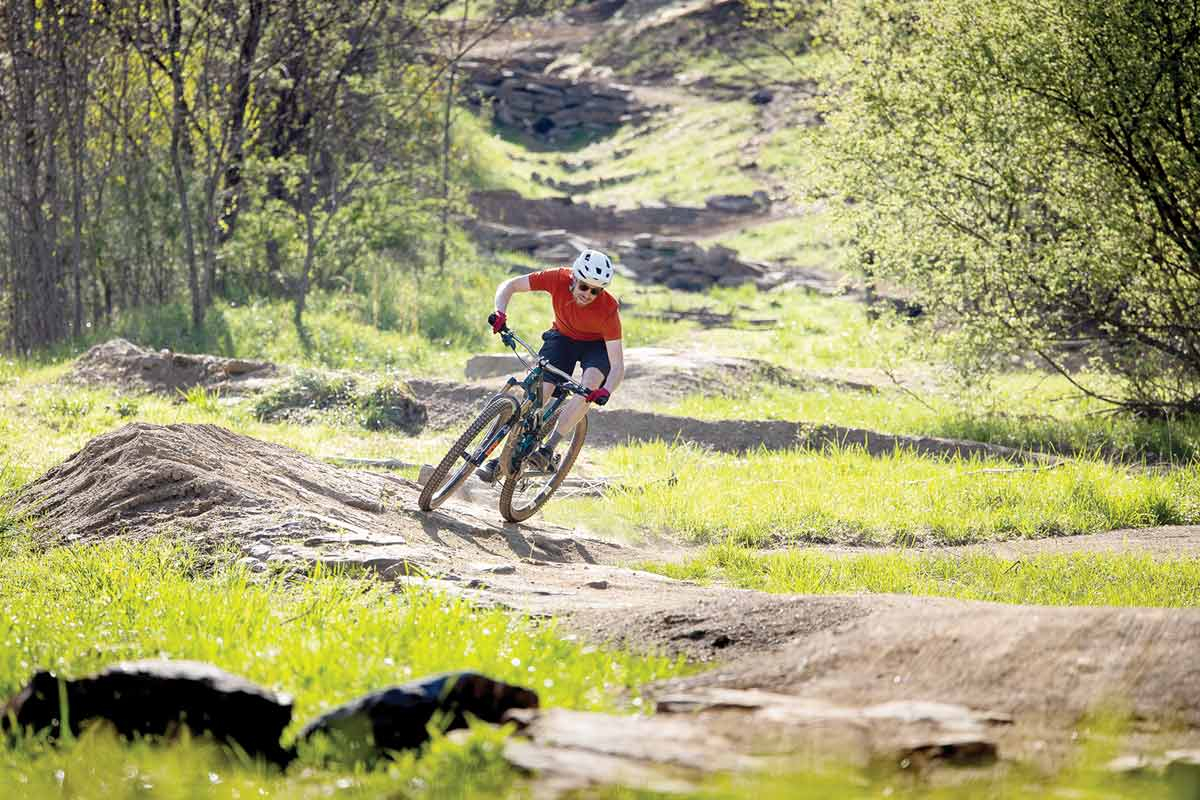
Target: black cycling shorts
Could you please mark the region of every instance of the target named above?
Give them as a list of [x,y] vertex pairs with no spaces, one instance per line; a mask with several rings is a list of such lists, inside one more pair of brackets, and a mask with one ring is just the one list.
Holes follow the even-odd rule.
[[[554,328],[542,334],[543,345],[539,353],[558,369],[569,375],[573,375],[576,364],[580,364],[584,370],[594,367],[600,370],[606,380],[611,368],[606,346],[604,340],[582,341],[569,338]],[[553,373],[547,371],[544,376],[547,381],[558,384],[563,380]]]

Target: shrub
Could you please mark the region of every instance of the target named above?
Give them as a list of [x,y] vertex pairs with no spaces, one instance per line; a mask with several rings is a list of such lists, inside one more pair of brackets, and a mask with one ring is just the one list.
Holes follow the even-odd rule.
[[370,430],[383,430],[396,429],[412,434],[418,433],[424,426],[427,420],[427,412],[425,406],[418,401],[407,384],[397,378],[381,382],[359,396],[358,403],[361,425]]

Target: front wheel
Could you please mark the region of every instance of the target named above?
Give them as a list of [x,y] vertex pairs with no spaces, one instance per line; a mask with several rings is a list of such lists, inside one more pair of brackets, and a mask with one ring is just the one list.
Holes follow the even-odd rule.
[[519,412],[521,403],[512,395],[500,395],[491,399],[480,414],[462,434],[435,468],[423,488],[419,498],[419,508],[427,512],[439,507],[460,487],[500,441],[506,433],[505,427]]
[[[499,509],[504,519],[510,522],[521,522],[535,514],[550,498],[565,479],[583,446],[587,431],[588,415],[584,415],[574,429],[567,450],[563,453],[558,469],[551,475],[533,474],[523,463],[517,472],[506,475],[500,496]],[[547,433],[553,429],[553,420],[542,428]]]

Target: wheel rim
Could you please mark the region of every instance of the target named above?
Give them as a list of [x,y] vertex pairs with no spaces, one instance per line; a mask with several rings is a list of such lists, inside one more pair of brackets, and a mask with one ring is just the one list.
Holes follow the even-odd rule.
[[467,442],[457,441],[454,447],[455,461],[448,476],[430,496],[430,506],[436,507],[442,504],[466,479],[478,467],[470,458],[482,462],[482,446],[498,427],[506,423],[513,413],[513,409],[507,407],[500,410],[489,424],[483,425],[477,433]]
[[508,510],[512,516],[518,520],[527,518],[537,511],[549,498],[562,482],[573,465],[582,446],[587,431],[587,421],[585,416],[575,428],[567,448],[562,454],[558,470],[553,473],[535,474],[524,464],[517,476],[510,476],[506,482],[505,494],[508,498]]

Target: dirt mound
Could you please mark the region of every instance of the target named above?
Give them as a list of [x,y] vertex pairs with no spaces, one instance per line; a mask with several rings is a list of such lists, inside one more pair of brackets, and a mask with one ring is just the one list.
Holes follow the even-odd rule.
[[379,486],[367,486],[288,448],[245,437],[214,425],[182,425],[160,426],[136,422],[99,437],[23,489],[16,508],[43,516],[47,525],[68,541],[95,540],[117,535],[154,533],[166,527],[202,533],[252,514],[265,512],[297,498],[313,505],[335,503],[366,512],[381,512],[383,499]]
[[279,371],[273,363],[219,357],[210,355],[173,353],[169,350],[151,351],[119,338],[92,347],[75,362],[66,380],[90,386],[118,386],[122,388],[174,394],[198,386],[224,392],[245,392],[261,389],[278,375]]
[[301,370],[285,381],[281,381],[258,398],[253,412],[259,420],[303,424],[330,419],[355,422],[370,430],[397,430],[411,434],[419,433],[427,422],[426,406],[418,400],[406,382],[393,377],[386,377],[363,381],[351,374],[310,370]]
[[249,565],[257,569],[274,562],[289,564],[329,563],[366,568],[385,574],[453,575],[483,573],[486,566],[521,557],[553,562],[612,560],[619,547],[572,536],[564,529],[550,525],[500,526],[498,513],[451,500],[443,514],[424,514],[417,509],[418,484],[390,474],[340,469],[282,446],[256,440],[213,425],[153,425],[136,422],[99,437],[25,487],[16,495],[16,511],[35,515],[46,544],[98,541],[115,537],[169,534],[207,545],[230,541],[242,550]]

